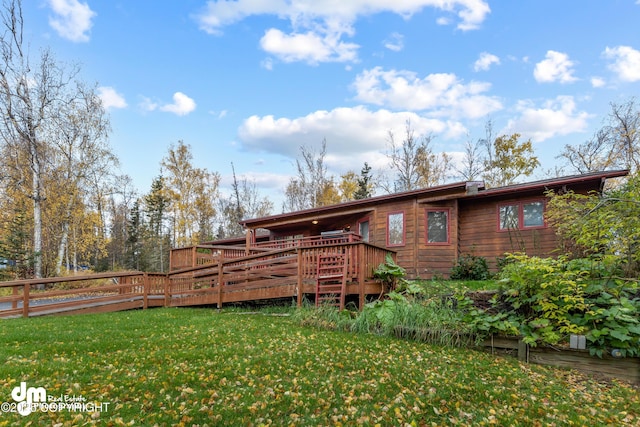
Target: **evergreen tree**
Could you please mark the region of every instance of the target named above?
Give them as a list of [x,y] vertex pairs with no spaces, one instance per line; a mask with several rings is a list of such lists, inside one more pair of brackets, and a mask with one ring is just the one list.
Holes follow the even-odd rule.
[[360,176],[357,181],[358,187],[353,197],[357,200],[364,199],[372,197],[373,189],[373,185],[371,172],[371,168],[366,161],[361,171]]

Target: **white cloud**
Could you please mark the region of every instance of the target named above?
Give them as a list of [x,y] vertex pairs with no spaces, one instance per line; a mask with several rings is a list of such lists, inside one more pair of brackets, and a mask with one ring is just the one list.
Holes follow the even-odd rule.
[[517,108],[520,116],[509,121],[503,133],[507,134],[518,133],[526,138],[530,138],[535,142],[540,142],[553,137],[579,132],[584,132],[587,128],[587,121],[591,116],[587,113],[583,111],[577,111],[576,105],[572,96],[558,96],[556,99],[547,101],[541,107],[537,107],[529,101],[519,101]]
[[355,44],[340,42],[339,35],[333,34],[327,34],[323,35],[313,32],[286,34],[277,29],[269,29],[260,41],[261,47],[267,52],[279,58],[285,62],[306,62],[312,64],[316,64],[320,62],[342,62],[355,60],[357,55],[356,52],[359,46]]
[[105,109],[118,108],[127,108],[127,103],[124,97],[120,94],[112,87],[98,87],[98,95],[100,98]]
[[238,131],[239,138],[244,148],[251,151],[275,153],[292,158],[298,157],[300,146],[319,147],[324,138],[327,142],[327,151],[353,165],[354,160],[361,161],[377,158],[387,147],[388,132],[392,131],[396,135],[401,135],[404,131],[405,124],[408,119],[417,135],[431,133],[445,137],[453,136],[457,137],[465,134],[466,130],[460,123],[453,121],[445,121],[424,117],[412,112],[393,112],[386,110],[371,111],[362,106],[351,108],[337,108],[330,111],[317,111],[306,116],[295,118],[276,118],[272,116],[253,116],[246,119]]
[[[316,0],[260,0],[215,1],[210,0],[202,12],[195,17],[201,29],[211,34],[221,35],[222,28],[240,21],[250,16],[265,15],[274,15],[289,22],[293,30],[288,35],[281,29],[273,28],[266,30],[260,44],[263,49],[287,62],[302,61],[313,63],[329,61],[355,61],[358,45],[341,41],[344,37],[354,35],[353,25],[360,17],[386,12],[397,14],[407,19],[427,7],[432,7],[457,16],[459,20],[457,28],[463,31],[477,29],[491,11],[485,0],[398,0],[391,2],[384,0],[352,0],[339,2]],[[397,48],[399,44],[395,43],[388,46]]]
[[75,42],[85,42],[89,41],[89,37],[88,33],[93,25],[92,20],[96,15],[90,8],[87,3],[83,3],[76,0],[49,0],[48,3],[55,15],[49,18],[49,23],[54,30],[62,37]]
[[195,101],[186,95],[180,92],[176,92],[173,96],[174,104],[167,104],[160,107],[160,111],[170,112],[180,116],[183,116],[188,114],[195,110],[196,106]]
[[545,59],[535,65],[534,76],[538,82],[551,82],[570,83],[575,81],[578,79],[573,76],[573,69],[574,63],[569,58],[567,54],[551,50],[547,51]]
[[273,59],[271,58],[265,58],[261,63],[261,67],[269,71],[272,71],[273,69]]
[[487,52],[482,52],[479,57],[474,64],[474,71],[486,71],[494,64],[500,65],[500,58],[495,55],[491,54]]
[[143,97],[138,105],[140,109],[146,112],[149,112],[154,111],[158,108],[158,104],[149,98],[145,97]]
[[618,78],[623,81],[631,82],[640,81],[640,51],[634,49],[628,46],[618,46],[611,48],[607,47],[603,54],[607,58],[614,61],[609,65],[609,69],[616,73]]
[[402,34],[396,33],[392,33],[383,43],[386,48],[393,51],[398,52],[404,49],[404,38]]
[[592,87],[597,88],[605,86],[606,82],[603,78],[596,76],[595,76],[590,79],[590,80]]
[[393,70],[385,71],[379,67],[364,71],[356,77],[353,87],[356,92],[356,99],[370,104],[382,106],[389,108],[422,111],[430,110],[433,114],[454,117],[479,118],[501,109],[502,105],[498,98],[484,95],[490,88],[490,84],[485,82],[473,82],[466,84],[462,83],[455,74],[447,73],[430,74],[420,79],[414,72]]

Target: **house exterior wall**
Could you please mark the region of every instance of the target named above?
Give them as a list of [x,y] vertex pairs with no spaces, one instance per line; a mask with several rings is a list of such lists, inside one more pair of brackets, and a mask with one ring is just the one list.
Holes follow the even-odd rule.
[[[374,213],[372,217],[373,226],[370,232],[370,243],[396,251],[396,262],[400,265],[407,269],[407,273],[413,277],[415,273],[414,259],[417,252],[414,244],[417,232],[415,214],[415,200],[407,200],[402,202],[383,204],[376,206]],[[402,244],[388,244],[388,222],[390,214],[401,214],[404,216],[404,240]]]
[[507,253],[523,252],[531,256],[551,256],[557,247],[558,242],[554,229],[546,225],[524,229],[499,230],[499,206],[516,205],[533,201],[545,201],[545,211],[547,198],[540,196],[536,197],[512,198],[502,199],[483,199],[461,200],[459,204],[459,255],[474,255],[484,257],[487,261],[491,269],[495,270],[497,266],[497,259]]
[[[551,189],[560,192],[571,190],[581,193],[600,190],[606,179],[624,177],[628,170],[591,173],[544,180],[485,190],[478,182],[458,183],[378,197],[336,205],[251,220],[243,224],[249,228],[262,228],[271,230],[271,239],[297,235],[317,236],[326,231],[342,230],[359,233],[359,223],[365,220],[369,223],[369,243],[395,251],[398,264],[406,269],[408,278],[431,278],[435,276],[447,277],[461,255],[474,255],[484,257],[494,271],[497,267],[497,259],[509,252],[524,252],[530,255],[551,256],[557,254],[558,241],[554,230],[544,222],[547,198],[544,193]],[[433,239],[427,238],[429,217],[438,225],[438,216],[429,213],[447,214],[447,240],[443,241],[436,226]],[[402,215],[402,236],[395,233],[390,238],[389,227],[390,215],[397,220]],[[499,220],[503,208],[509,215],[502,216],[510,221],[507,226]]]
[[[420,278],[447,277],[460,255],[474,255],[484,257],[492,270],[496,270],[498,258],[502,257],[508,252],[522,252],[532,255],[546,256],[553,255],[558,243],[554,230],[546,225],[525,229],[499,230],[499,206],[515,206],[531,202],[543,202],[545,207],[547,198],[542,195],[529,195],[522,197],[475,199],[455,199],[421,203],[416,199],[378,205],[372,213],[367,215],[370,222],[370,243],[396,251],[396,261],[406,269],[408,278]],[[448,241],[435,243],[429,242],[427,236],[428,212],[445,211],[448,216]],[[389,214],[403,213],[404,217],[404,243],[399,245],[388,244],[388,222]],[[357,222],[350,226],[357,232]]]
[[[416,277],[425,278],[431,278],[434,276],[441,276],[448,277],[449,273],[457,258],[458,253],[457,248],[458,234],[458,204],[456,200],[452,200],[418,205],[417,220],[418,228],[417,239]],[[428,242],[428,212],[447,212],[448,218],[448,237],[447,242]]]

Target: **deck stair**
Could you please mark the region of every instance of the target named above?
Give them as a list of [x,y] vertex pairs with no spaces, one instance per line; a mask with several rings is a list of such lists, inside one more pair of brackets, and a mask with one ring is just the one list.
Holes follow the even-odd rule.
[[347,259],[345,253],[321,253],[318,257],[316,292],[316,299],[315,297],[316,306],[328,305],[338,306],[340,310],[344,310],[347,273]]

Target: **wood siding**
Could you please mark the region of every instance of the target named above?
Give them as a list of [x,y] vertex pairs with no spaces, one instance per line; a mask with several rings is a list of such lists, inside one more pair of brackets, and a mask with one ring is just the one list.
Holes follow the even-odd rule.
[[[416,272],[418,277],[423,278],[431,278],[435,276],[440,276],[447,277],[457,258],[458,224],[457,200],[424,204],[420,204],[417,212],[418,236],[417,247]],[[428,243],[427,232],[427,212],[431,210],[441,210],[445,208],[448,212],[448,242],[444,243]]]
[[[370,243],[375,245],[392,249],[396,251],[396,262],[407,270],[407,275],[411,277],[416,277],[416,268],[415,261],[417,252],[415,245],[417,233],[417,222],[415,214],[416,204],[415,200],[408,200],[400,203],[394,203],[382,204],[376,207],[375,214],[371,217],[370,228]],[[400,212],[404,213],[404,244],[389,246],[387,243],[387,235],[388,227],[387,223],[389,214],[398,213]]]
[[[523,199],[511,198],[509,199],[486,199],[460,200],[459,205],[459,255],[466,255],[471,254],[485,258],[492,269],[496,269],[496,260],[508,252],[523,252],[533,256],[550,256],[557,247],[557,239],[554,230],[550,227],[535,228],[527,230],[518,230],[502,231],[498,230],[498,206],[513,203],[522,203]],[[541,200],[537,198],[524,200]]]

